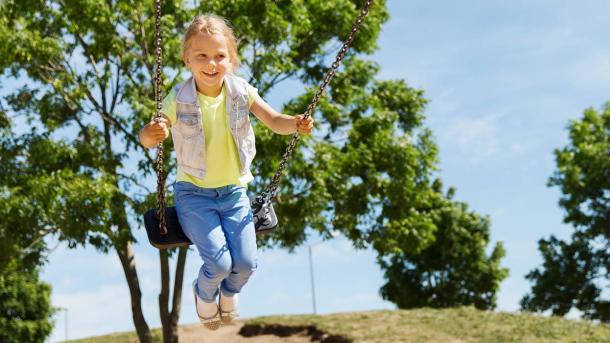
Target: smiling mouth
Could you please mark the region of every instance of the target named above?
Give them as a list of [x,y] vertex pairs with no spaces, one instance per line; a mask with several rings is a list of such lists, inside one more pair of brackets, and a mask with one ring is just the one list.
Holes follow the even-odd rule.
[[209,73],[207,72],[202,72],[205,76],[212,77],[214,77],[218,75],[220,73],[216,72]]

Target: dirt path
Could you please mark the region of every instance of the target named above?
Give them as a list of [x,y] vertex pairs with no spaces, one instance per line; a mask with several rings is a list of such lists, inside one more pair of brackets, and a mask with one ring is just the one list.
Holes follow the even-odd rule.
[[288,337],[280,337],[273,335],[262,335],[248,338],[240,336],[238,333],[244,323],[238,320],[234,325],[221,327],[219,330],[213,331],[206,330],[202,325],[196,324],[181,326],[179,328],[179,339],[181,343],[231,343],[235,342],[254,343],[273,343],[277,342],[300,343],[311,342],[310,337],[305,335],[295,335]]

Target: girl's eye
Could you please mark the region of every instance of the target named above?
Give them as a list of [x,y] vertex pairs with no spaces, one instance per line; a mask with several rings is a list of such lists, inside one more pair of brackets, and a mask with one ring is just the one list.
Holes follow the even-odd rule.
[[221,55],[223,54],[216,56],[220,59],[226,58],[225,57],[225,55]]
[[206,57],[206,55],[204,54],[198,54],[198,57]]

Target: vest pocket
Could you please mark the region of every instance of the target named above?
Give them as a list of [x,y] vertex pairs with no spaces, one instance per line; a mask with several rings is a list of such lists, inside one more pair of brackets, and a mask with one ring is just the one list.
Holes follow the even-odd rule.
[[177,126],[181,133],[185,138],[192,137],[201,133],[201,117],[199,113],[179,113],[177,120]]
[[202,132],[201,115],[198,113],[179,113],[177,116],[176,129],[178,136],[175,142],[176,153],[178,158],[178,163],[196,169],[203,169],[205,164],[205,148],[203,130]]
[[253,131],[251,127],[249,127],[249,131],[244,140],[248,154],[249,154],[250,160],[253,159],[256,153],[255,141],[255,137]]
[[203,135],[195,135],[191,137],[186,137],[182,142],[181,151],[182,163],[187,166],[192,168],[201,169],[204,167],[205,159],[204,144],[204,140]]
[[236,126],[237,132],[240,138],[244,138],[247,136],[251,126],[248,112],[245,112],[245,115],[243,114],[244,112],[240,113],[238,112],[236,123]]

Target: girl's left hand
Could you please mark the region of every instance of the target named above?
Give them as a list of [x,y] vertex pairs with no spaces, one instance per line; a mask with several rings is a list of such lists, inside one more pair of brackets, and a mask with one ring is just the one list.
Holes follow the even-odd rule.
[[297,115],[295,116],[296,120],[296,124],[297,132],[301,134],[310,134],[313,128],[314,121],[312,117],[311,116],[306,119],[305,120],[303,115]]

